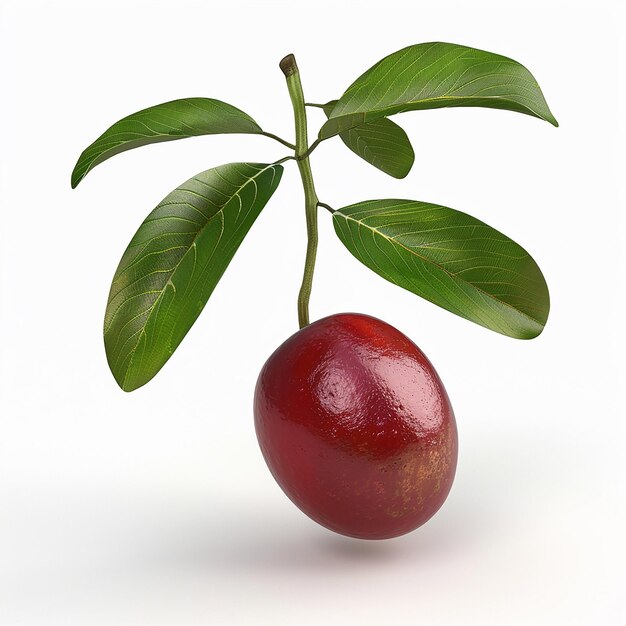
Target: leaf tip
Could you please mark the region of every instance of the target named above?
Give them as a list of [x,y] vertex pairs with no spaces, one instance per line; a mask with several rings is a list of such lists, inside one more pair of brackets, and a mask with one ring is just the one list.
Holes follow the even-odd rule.
[[131,379],[128,375],[128,371],[120,372],[116,372],[111,369],[111,372],[116,382],[121,390],[127,393],[134,391],[145,384],[148,381],[139,381]]
[[535,326],[533,330],[523,334],[513,336],[513,338],[519,339],[523,341],[527,341],[535,339],[539,337],[542,333],[545,328],[545,324]]
[[543,116],[543,119],[548,122],[552,125],[557,128],[559,127],[559,123],[554,116],[550,110],[548,109],[546,114],[547,115]]
[[548,122],[555,127],[559,128],[559,123],[556,119],[547,105],[547,104],[544,99],[546,114],[542,116],[544,120]]
[[544,330],[548,320],[549,314],[549,296],[547,292],[547,284],[546,287],[546,300],[544,303],[545,309],[541,316],[529,319],[529,323],[525,325],[522,329],[515,333],[510,335],[514,338],[522,340],[531,340],[540,336]]
[[79,165],[79,163],[77,163],[72,172],[71,177],[71,189],[75,189],[84,177],[84,174],[81,174],[78,169]]
[[397,172],[394,176],[394,177],[398,179],[402,179],[406,178],[411,171],[414,164],[414,155],[409,165],[402,170]]

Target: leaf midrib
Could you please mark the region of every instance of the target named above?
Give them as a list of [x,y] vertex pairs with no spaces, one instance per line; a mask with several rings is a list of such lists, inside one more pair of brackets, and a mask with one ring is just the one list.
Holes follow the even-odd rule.
[[[244,184],[238,187],[236,191],[230,195],[229,199],[213,214],[197,232],[187,250],[172,269],[168,280],[163,288],[159,290],[159,295],[152,304],[144,322],[137,334],[139,335],[130,353],[130,359],[128,363],[122,384],[122,388],[125,388],[127,380],[131,370],[135,353],[141,338],[151,318],[157,304],[162,298],[165,293],[167,286],[171,283],[173,287],[172,279],[178,268],[189,252],[196,245],[196,241],[208,226],[209,223],[217,216],[223,213],[225,206],[248,184],[270,168],[274,168],[276,164],[269,164],[252,177],[248,178]],[[108,331],[104,331],[106,336]]]
[[[518,104],[531,112],[534,117],[554,123],[530,107],[506,96],[440,96],[432,98],[425,98],[414,100],[410,100],[403,104],[392,104],[386,107],[381,108],[353,111],[349,113],[343,113],[336,116],[330,116],[327,121],[320,130],[320,135],[326,125],[332,121],[359,115],[363,115],[365,120],[363,123],[343,130],[334,132],[334,134],[342,133],[374,121],[383,117],[399,113],[406,112],[404,108],[415,104],[422,103],[435,102],[445,100],[469,100],[473,99],[480,100],[501,100]],[[375,114],[378,116],[373,120],[367,121],[365,117],[370,114]],[[397,107],[400,109],[392,113],[386,113],[384,112]],[[324,139],[329,138],[333,135],[323,137]]]
[[417,252],[383,233],[382,231],[370,226],[364,222],[342,213],[340,208],[334,215],[338,214],[345,219],[352,221],[367,228],[387,241],[402,248],[411,254],[416,256],[424,262],[436,267],[453,279],[471,287],[488,298],[512,310],[537,324],[543,328],[545,324],[536,319],[531,315],[519,310],[512,305],[492,295],[468,281],[451,272],[435,261],[421,255]]

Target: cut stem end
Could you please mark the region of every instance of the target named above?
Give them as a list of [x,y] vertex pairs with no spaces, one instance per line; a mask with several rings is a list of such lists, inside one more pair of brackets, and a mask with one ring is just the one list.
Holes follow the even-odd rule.
[[295,57],[293,54],[289,54],[281,60],[279,64],[280,68],[287,78],[288,77],[296,73],[298,73],[298,69]]

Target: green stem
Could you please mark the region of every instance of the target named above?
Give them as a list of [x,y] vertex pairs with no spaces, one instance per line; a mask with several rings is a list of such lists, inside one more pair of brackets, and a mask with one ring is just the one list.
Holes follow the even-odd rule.
[[318,200],[315,189],[308,155],[310,152],[308,144],[307,127],[307,122],[304,97],[298,68],[294,57],[291,53],[280,62],[280,67],[286,77],[288,90],[292,103],[294,112],[296,141],[295,154],[303,185],[305,198],[305,210],[308,239],[303,279],[298,298],[298,314],[300,329],[309,324],[309,305],[318,241],[317,212]]

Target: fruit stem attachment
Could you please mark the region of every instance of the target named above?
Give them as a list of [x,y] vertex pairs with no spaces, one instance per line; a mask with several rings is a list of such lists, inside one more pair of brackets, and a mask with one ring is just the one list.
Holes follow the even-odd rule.
[[304,273],[298,299],[298,315],[300,328],[306,327],[309,323],[309,303],[312,285],[317,250],[318,238],[317,213],[318,200],[315,189],[309,159],[310,150],[308,145],[307,122],[304,97],[299,72],[294,55],[290,54],[281,60],[280,67],[285,75],[288,89],[294,112],[296,141],[295,148],[295,154],[304,189],[307,232],[308,237]]

